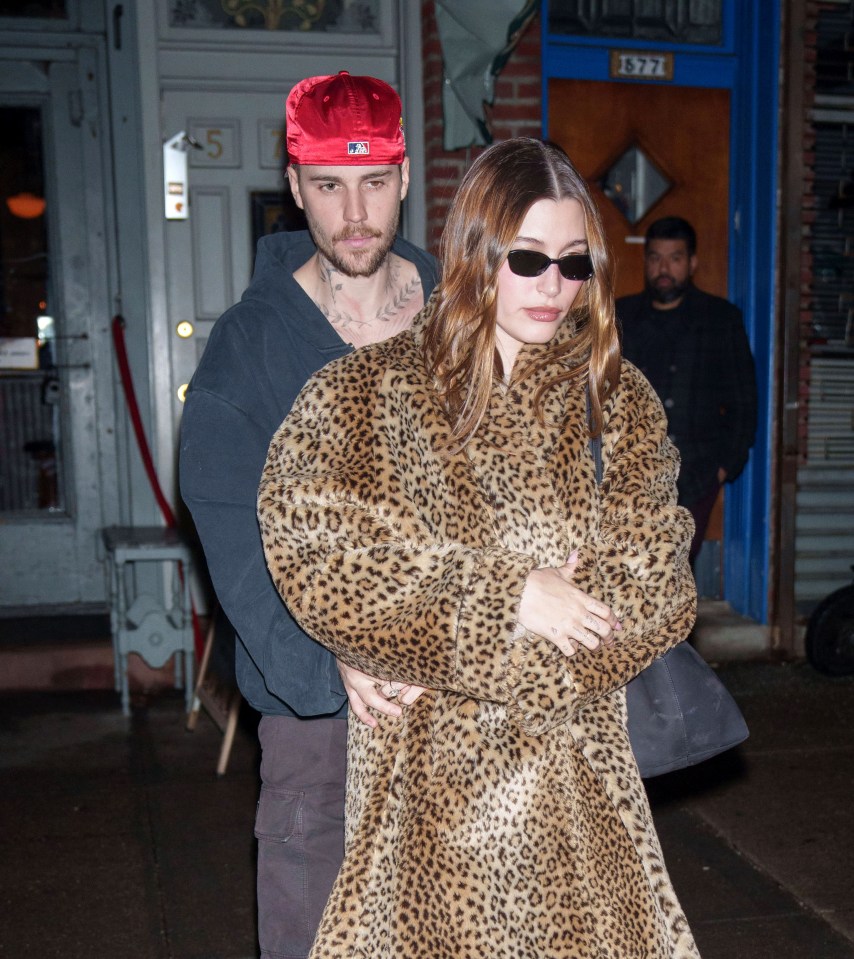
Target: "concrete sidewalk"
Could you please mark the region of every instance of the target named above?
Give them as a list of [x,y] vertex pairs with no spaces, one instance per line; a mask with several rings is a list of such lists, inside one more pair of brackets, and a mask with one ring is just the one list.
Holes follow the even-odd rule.
[[[0,956],[15,959],[247,959],[255,954],[253,818],[257,793],[257,757],[253,718],[246,709],[226,776],[218,780],[214,772],[220,740],[213,723],[203,715],[195,733],[185,732],[181,696],[173,691],[135,700],[131,720],[123,719],[113,692],[8,694],[0,705],[0,870]],[[827,680],[805,665],[730,663],[720,671],[744,710],[752,736],[741,749],[691,770],[650,781],[649,790],[671,873],[705,959],[854,959],[854,832],[850,827],[854,778],[854,680]]]
[[851,828],[852,793],[854,789],[854,679],[828,680],[806,664],[784,665],[745,663],[721,667],[720,674],[741,706],[751,731],[750,739],[738,749],[699,766],[647,783],[672,878],[691,922],[704,959],[840,959],[854,957],[854,832]]

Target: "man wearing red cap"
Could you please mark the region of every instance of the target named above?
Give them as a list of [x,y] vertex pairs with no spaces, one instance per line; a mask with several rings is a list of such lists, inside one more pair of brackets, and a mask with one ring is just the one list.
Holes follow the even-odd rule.
[[390,716],[421,693],[417,687],[400,687],[343,666],[299,628],[282,602],[266,568],[255,512],[258,486],[269,443],[308,378],[333,358],[406,329],[437,281],[434,259],[396,235],[401,200],[406,196],[409,175],[399,97],[386,82],[342,73],[309,78],[296,85],[287,98],[288,177],[295,202],[305,211],[309,232],[274,234],[260,239],[252,282],[241,299],[216,324],[187,394],[181,430],[180,489],[197,527],[217,597],[236,634],[236,673],[243,697],[261,713],[261,793],[257,811],[259,939],[262,957],[306,957],[342,857],[347,701],[358,719],[376,725],[367,707]]

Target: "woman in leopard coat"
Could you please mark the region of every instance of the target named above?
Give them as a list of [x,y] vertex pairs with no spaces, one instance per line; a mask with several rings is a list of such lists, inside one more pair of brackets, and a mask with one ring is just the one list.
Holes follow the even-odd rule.
[[[698,952],[668,877],[626,730],[624,685],[659,654],[687,636],[695,611],[695,592],[687,560],[692,520],[676,503],[677,458],[658,399],[638,371],[620,358],[614,323],[611,272],[599,216],[584,182],[560,149],[529,138],[496,144],[475,160],[452,205],[442,243],[443,281],[409,332],[334,361],[312,379],[271,444],[259,496],[259,515],[268,564],[277,587],[304,628],[349,665],[386,680],[380,687],[390,696],[411,685],[400,719],[379,715],[376,727],[350,722],[346,855],[310,955],[315,959],[688,959]],[[600,436],[605,475],[597,486],[590,434]]]

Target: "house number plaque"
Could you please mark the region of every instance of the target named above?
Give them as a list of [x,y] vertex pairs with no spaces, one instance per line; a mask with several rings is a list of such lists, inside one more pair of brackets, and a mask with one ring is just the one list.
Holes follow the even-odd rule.
[[672,53],[657,53],[635,50],[611,50],[610,55],[610,77],[616,79],[627,79],[672,81],[674,70],[674,58]]

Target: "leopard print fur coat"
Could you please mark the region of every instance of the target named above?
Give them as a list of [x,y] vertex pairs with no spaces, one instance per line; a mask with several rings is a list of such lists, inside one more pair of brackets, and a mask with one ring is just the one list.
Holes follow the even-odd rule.
[[[346,853],[310,957],[319,959],[697,959],[695,943],[671,885],[626,732],[624,684],[661,652],[686,636],[694,619],[696,593],[686,559],[693,521],[676,503],[677,454],[667,438],[664,412],[646,380],[627,362],[605,412],[603,482],[598,488],[587,438],[585,388],[577,383],[550,391],[542,425],[533,413],[533,384],[497,385],[488,419],[463,453],[442,452],[449,426],[419,351],[422,314],[411,331],[333,362],[315,376],[272,441],[259,495],[259,517],[268,564],[278,589],[303,627],[344,661],[370,674],[423,685],[429,690],[395,721],[381,716],[377,730],[350,721]],[[551,643],[517,626],[516,613],[526,577],[535,566],[561,566],[574,548],[581,555],[574,581],[615,608],[623,626],[616,645],[563,658]],[[546,347],[525,347],[518,363]]]

